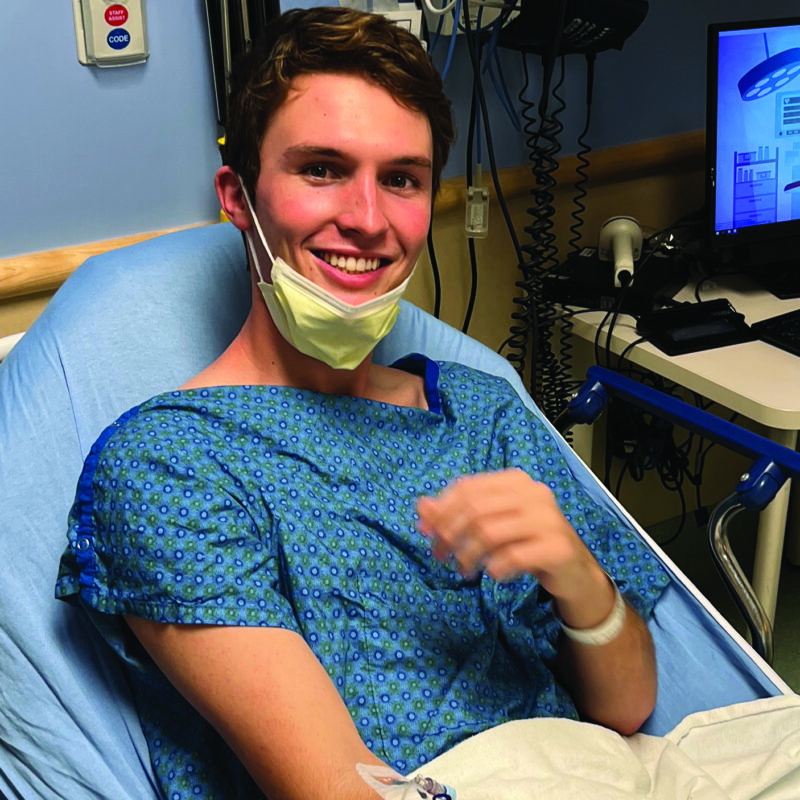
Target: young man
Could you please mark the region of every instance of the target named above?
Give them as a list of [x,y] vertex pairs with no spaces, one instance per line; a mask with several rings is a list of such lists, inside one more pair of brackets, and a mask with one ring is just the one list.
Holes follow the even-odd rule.
[[641,616],[621,598],[615,579],[642,613],[648,613],[666,579],[657,564],[628,534],[584,496],[547,433],[504,382],[467,369],[414,358],[390,368],[372,363],[371,349],[393,324],[399,298],[424,244],[434,196],[454,131],[440,80],[416,39],[381,18],[343,9],[320,8],[283,15],[270,46],[257,50],[233,87],[225,153],[215,184],[223,210],[247,238],[254,302],[242,331],[219,359],[181,389],[135,408],[101,437],[83,472],[58,588],[60,597],[81,598],[128,661],[153,762],[168,797],[367,798],[374,796],[354,770],[358,762],[411,771],[468,735],[509,719],[540,715],[584,715],[624,732],[634,732],[653,709],[656,689],[652,646]]

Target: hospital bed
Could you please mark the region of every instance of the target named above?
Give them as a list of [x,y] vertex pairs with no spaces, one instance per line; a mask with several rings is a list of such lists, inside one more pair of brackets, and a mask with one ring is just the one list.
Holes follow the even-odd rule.
[[[178,386],[214,359],[237,332],[250,306],[250,288],[241,236],[231,225],[217,224],[168,235],[90,259],[74,273],[0,365],[0,587],[0,795],[9,798],[48,798],[136,800],[159,797],[143,735],[122,668],[84,613],[52,598],[58,560],[66,542],[66,521],[82,462],[99,432],[126,409],[159,392]],[[644,730],[663,734],[691,712],[791,692],[787,686],[651,542],[673,577],[649,624],[657,647],[660,692],[657,707]],[[506,378],[526,397],[518,377],[503,358],[405,302],[396,327],[378,349],[378,358],[386,364],[413,350],[435,358],[459,361]],[[635,524],[566,444],[565,455],[596,500],[635,528]]]

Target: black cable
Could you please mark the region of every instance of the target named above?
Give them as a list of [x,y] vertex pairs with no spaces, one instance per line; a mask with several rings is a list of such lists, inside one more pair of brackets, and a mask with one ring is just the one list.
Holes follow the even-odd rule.
[[[615,485],[616,496],[620,498],[623,478],[629,474],[633,480],[641,480],[647,471],[655,470],[663,487],[677,495],[680,503],[679,526],[669,538],[657,542],[663,546],[673,543],[685,528],[688,510],[684,484],[688,482],[694,487],[696,500],[695,517],[698,524],[707,523],[707,513],[702,502],[701,488],[707,455],[716,443],[709,443],[702,437],[688,431],[682,442],[675,439],[675,426],[655,415],[615,399],[612,404],[613,412],[609,411],[608,437],[606,450],[605,483],[610,487],[613,457],[622,459],[621,471]],[[645,372],[642,381],[671,396],[679,396],[678,387],[674,384],[665,382],[661,376]],[[695,392],[694,403],[705,411],[715,403],[705,402]],[[690,460],[690,454],[695,451],[693,469]],[[737,415],[733,414],[730,421],[734,421]]]
[[477,265],[474,238],[468,237],[467,241],[468,247],[471,272],[471,284],[468,302],[462,326],[462,332],[466,334],[468,331],[476,300],[478,275],[477,272]]
[[499,205],[519,263],[523,261],[522,251],[501,189],[494,151],[493,140],[491,134],[491,127],[480,75],[480,68],[472,39],[472,31],[468,13],[464,13],[463,17],[465,30],[465,39],[472,66],[473,72],[477,77],[476,84],[481,115],[484,125],[487,152],[492,177]]
[[588,195],[585,185],[589,181],[587,172],[590,162],[587,157],[592,149],[586,140],[591,122],[591,117],[594,81],[594,66],[596,57],[595,53],[586,53],[586,116],[584,128],[577,139],[579,147],[576,157],[578,164],[576,171],[578,177],[574,185],[576,194],[573,199],[574,210],[569,214],[574,221],[569,229],[571,236],[568,242],[569,252],[578,252],[581,236],[581,230],[584,224],[584,215],[586,207],[582,200]]
[[[534,301],[534,277],[531,263],[520,258],[518,265],[521,276],[515,283],[515,287],[520,292],[513,297],[514,309],[511,314],[511,320],[508,337],[497,350],[501,354],[505,348],[509,347],[506,359],[512,364],[522,380],[525,381],[525,372],[530,344],[535,359],[538,350],[537,327],[537,311]],[[522,61],[524,81],[518,97],[521,105],[521,116],[525,122],[524,129],[533,123],[532,111],[534,104],[524,100],[531,82],[525,54],[523,52]]]
[[442,295],[440,273],[434,246],[433,235],[433,220],[431,219],[427,235],[427,246],[434,284],[434,306],[433,315],[439,320],[441,313],[441,305]]
[[701,296],[701,287],[712,279],[708,277],[705,277],[699,280],[695,286],[694,295],[696,302],[702,302]]
[[[530,146],[531,171],[535,181],[531,194],[534,204],[526,210],[532,220],[524,229],[530,240],[523,248],[529,257],[525,275],[530,291],[531,303],[536,310],[535,345],[533,364],[530,373],[530,392],[546,416],[551,419],[555,418],[568,398],[568,391],[565,387],[553,346],[554,327],[553,322],[555,311],[553,304],[545,301],[542,278],[554,267],[558,265],[553,218],[555,214],[554,197],[556,182],[553,176],[559,165],[556,157],[560,149],[558,135],[563,128],[557,116],[566,105],[557,93],[564,77],[564,61],[560,59],[561,73],[554,89],[549,88],[554,73],[549,64],[544,65],[546,76],[542,104],[549,105],[543,98],[552,98],[559,104],[550,112],[540,113],[539,125],[532,132],[530,113],[523,114],[528,121],[525,131],[530,133],[526,143]],[[521,96],[521,102],[530,109],[530,103]]]
[[[483,129],[485,133],[486,149],[495,192],[499,206],[518,261],[519,266],[524,263],[524,256],[501,188],[495,156],[489,116],[481,79],[479,58],[474,45],[472,28],[468,13],[466,11],[463,15],[465,34],[465,40],[475,78],[475,87],[477,91],[477,100],[483,122]],[[527,317],[532,312],[528,311]],[[471,153],[471,147],[467,149]],[[535,320],[535,309],[533,315]],[[474,126],[470,126],[471,131]]]
[[534,152],[536,187],[533,192],[536,207],[533,211],[536,222],[525,228],[534,240],[538,240],[535,283],[538,312],[539,346],[536,376],[536,390],[540,406],[549,419],[553,419],[558,415],[569,396],[569,377],[561,359],[562,353],[557,353],[557,312],[553,304],[546,301],[542,286],[543,277],[559,263],[554,224],[555,209],[554,204],[556,182],[553,174],[558,167],[559,136],[564,129],[558,116],[567,107],[559,93],[565,77],[564,57],[560,57],[560,75],[551,92],[552,109],[538,129],[537,136],[538,143]]
[[[535,402],[543,407],[543,397],[539,390],[543,373],[541,361],[546,348],[542,340],[543,328],[540,316],[542,305],[540,297],[539,276],[544,261],[539,250],[543,242],[535,225],[529,225],[525,229],[533,243],[523,246],[526,258],[517,255],[521,278],[514,284],[522,293],[513,299],[517,309],[513,312],[509,338],[501,347],[501,351],[507,343],[513,349],[506,357],[513,365],[522,379],[529,378],[528,389]],[[535,118],[532,113],[535,104],[526,97],[530,82],[526,53],[521,53],[524,78],[524,84],[518,96],[525,122],[523,128],[527,136],[526,142],[531,152],[532,169],[538,187],[533,191],[537,207],[527,210],[538,224],[546,227],[552,212],[552,196],[548,204],[546,195],[538,193],[539,176],[536,169],[539,155],[538,144],[545,120],[548,104],[552,74],[560,48],[566,11],[566,0],[560,0],[556,34],[553,38],[547,58],[543,60],[544,71],[539,111],[541,119],[538,130],[534,130]],[[526,371],[529,344],[531,357],[528,377]],[[556,168],[556,164],[546,171],[549,175]],[[549,416],[548,409],[542,407],[543,412]],[[547,214],[548,206],[551,213]]]
[[[672,232],[687,219],[683,217],[659,233],[653,235],[648,242],[649,251],[642,260],[625,286],[621,287],[613,306],[606,314],[598,326],[594,341],[594,356],[596,365],[612,368],[612,362],[611,337],[618,318],[622,310],[624,299],[631,286],[637,278],[641,279],[642,274],[653,256]],[[605,342],[605,364],[601,364],[599,343],[604,325],[611,319]],[[651,247],[649,242],[655,239],[655,243]]]
[[641,343],[647,341],[646,337],[640,337],[634,341],[629,344],[621,353],[619,357],[619,361],[624,361],[627,357],[628,353],[636,346]]
[[[647,242],[648,253],[636,269],[627,285],[621,288],[614,306],[608,312],[599,325],[595,335],[594,348],[595,363],[601,365],[599,353],[599,343],[601,332],[609,318],[613,317],[606,339],[605,351],[606,355],[606,367],[613,368],[611,362],[611,335],[616,324],[616,320],[621,312],[621,308],[625,294],[638,276],[640,280],[644,268],[650,259],[676,230],[687,227],[691,227],[696,224],[696,218],[704,212],[700,209],[686,214],[666,228],[650,236]],[[651,244],[655,239],[655,244]]]
[[[473,172],[472,167],[473,159],[477,160],[475,150],[475,135],[478,124],[477,115],[478,94],[477,85],[479,78],[479,74],[473,74],[473,87],[468,127],[468,136],[466,148],[465,180],[467,193],[472,186],[473,180]],[[470,268],[470,288],[467,306],[461,329],[463,333],[467,333],[469,328],[476,298],[478,277],[477,268],[476,252],[473,238],[468,235],[467,239]]]

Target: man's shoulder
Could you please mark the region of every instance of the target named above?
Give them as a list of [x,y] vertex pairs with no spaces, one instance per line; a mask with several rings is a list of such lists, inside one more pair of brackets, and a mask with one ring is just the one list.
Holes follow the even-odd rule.
[[190,441],[224,434],[229,427],[237,425],[235,409],[242,402],[238,392],[232,391],[225,386],[205,389],[181,390],[168,391],[154,396],[125,411],[100,434],[91,449],[89,459],[120,457],[121,452],[130,455],[132,448],[142,451],[148,449],[160,451],[168,447],[176,453]]
[[520,397],[506,378],[466,365],[457,362],[443,361],[438,363],[443,384],[447,385],[450,389],[463,392],[470,391],[482,391],[486,400],[491,396],[507,400]]

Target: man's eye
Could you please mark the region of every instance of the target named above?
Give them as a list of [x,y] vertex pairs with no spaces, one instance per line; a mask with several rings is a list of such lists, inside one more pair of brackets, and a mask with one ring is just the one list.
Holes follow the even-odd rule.
[[321,179],[328,178],[330,173],[328,167],[322,164],[315,164],[305,168],[305,173],[311,177]]
[[389,180],[389,185],[395,189],[405,189],[413,187],[415,183],[412,179],[404,175],[394,175]]

